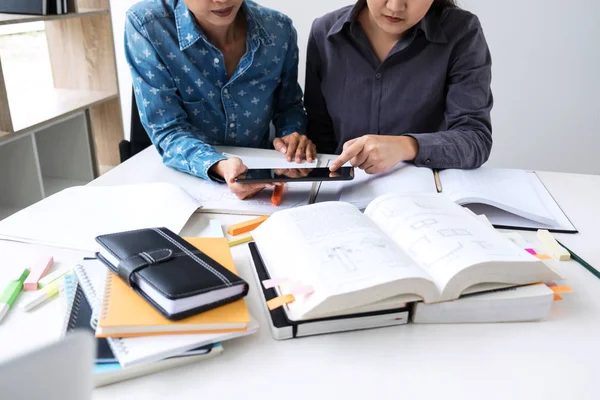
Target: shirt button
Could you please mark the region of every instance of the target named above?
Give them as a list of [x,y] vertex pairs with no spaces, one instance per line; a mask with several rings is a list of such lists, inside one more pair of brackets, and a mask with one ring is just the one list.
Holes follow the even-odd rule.
[[431,161],[429,158],[425,160],[424,163],[425,165],[429,165],[431,162]]
[[230,125],[230,128],[234,128],[235,127],[235,123],[230,123],[229,127]]
[[219,64],[219,62],[220,62],[218,58],[215,58],[214,61],[215,64]]
[[381,73],[378,73],[375,75],[376,79],[379,79],[377,80],[381,79],[382,76]]
[[228,90],[226,87],[223,91],[224,94],[228,94]]

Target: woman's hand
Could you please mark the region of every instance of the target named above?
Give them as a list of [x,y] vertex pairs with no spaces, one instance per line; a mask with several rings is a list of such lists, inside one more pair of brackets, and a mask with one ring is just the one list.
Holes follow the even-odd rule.
[[212,167],[214,173],[222,177],[226,182],[230,190],[237,198],[241,200],[249,198],[255,195],[266,187],[274,185],[272,184],[256,183],[258,184],[239,183],[235,182],[235,178],[246,172],[248,168],[243,164],[242,160],[236,157],[234,157],[220,161]]
[[295,132],[281,138],[274,138],[273,145],[275,149],[286,155],[287,160],[291,162],[293,159],[297,163],[302,163],[305,159],[311,164],[317,157],[316,147],[307,136]]
[[330,167],[330,171],[334,171],[349,161],[352,166],[360,168],[369,174],[381,173],[389,170],[401,161],[413,160],[416,156],[418,152],[418,142],[413,137],[407,136],[371,135],[366,135],[346,142],[343,147],[343,151]]

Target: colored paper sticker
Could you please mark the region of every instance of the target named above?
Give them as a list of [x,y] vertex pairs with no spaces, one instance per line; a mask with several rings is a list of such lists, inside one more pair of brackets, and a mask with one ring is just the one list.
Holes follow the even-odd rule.
[[294,302],[295,300],[294,296],[291,294],[286,294],[267,301],[267,305],[269,309],[270,310],[274,310],[284,305],[284,304],[288,304]]
[[536,254],[536,257],[541,260],[548,260],[552,259],[552,257],[546,254]]
[[554,294],[553,300],[556,301],[560,301],[564,299],[558,294]]
[[525,250],[529,253],[533,255],[537,255],[537,254],[534,249],[530,248],[526,248]]

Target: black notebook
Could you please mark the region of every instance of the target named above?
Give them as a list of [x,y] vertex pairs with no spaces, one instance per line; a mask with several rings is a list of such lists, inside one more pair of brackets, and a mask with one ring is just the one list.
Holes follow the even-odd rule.
[[96,240],[103,247],[96,256],[123,281],[168,319],[175,320],[180,319],[227,304],[244,297],[248,292],[248,283],[174,233],[166,228],[150,228],[98,236]]
[[266,307],[266,302],[280,296],[274,288],[263,288],[262,282],[272,278],[266,268],[255,242],[250,242],[249,246],[254,266],[253,271],[260,290],[262,299],[265,304],[265,308],[270,325],[273,338],[277,340],[283,340],[330,333],[403,325],[408,323],[410,315],[410,307],[407,303],[402,307],[378,311],[341,315],[332,317],[297,321],[289,319],[283,307],[270,310]]
[[[93,314],[92,309],[80,285],[77,285],[72,305],[66,330],[68,333],[77,330],[83,330],[91,332],[93,335],[95,332],[95,325],[92,320]],[[96,358],[96,363],[112,363],[117,361],[105,338],[96,338],[97,349]]]
[[0,13],[28,14],[39,15],[46,15],[48,12],[48,7],[47,2],[54,2],[57,0],[0,0]]

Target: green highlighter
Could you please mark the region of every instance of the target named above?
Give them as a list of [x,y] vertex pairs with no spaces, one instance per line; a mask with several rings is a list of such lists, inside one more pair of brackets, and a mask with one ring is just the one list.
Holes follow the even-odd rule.
[[19,279],[11,281],[8,285],[4,291],[0,296],[0,323],[4,317],[12,306],[22,291],[24,282],[30,272],[29,269],[25,269],[21,275]]

